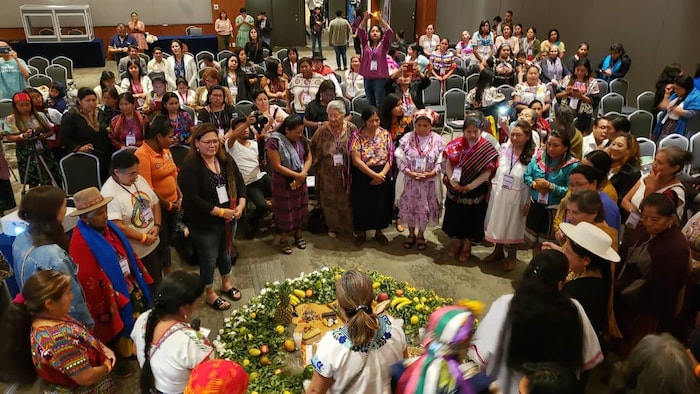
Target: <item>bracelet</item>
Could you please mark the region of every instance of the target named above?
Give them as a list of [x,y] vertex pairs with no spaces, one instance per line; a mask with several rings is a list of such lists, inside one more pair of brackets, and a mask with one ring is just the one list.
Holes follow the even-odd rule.
[[695,376],[700,379],[700,364],[699,364],[695,366],[694,371]]
[[145,243],[145,242],[147,239],[147,235],[146,233],[142,233],[142,236],[140,241],[141,243]]

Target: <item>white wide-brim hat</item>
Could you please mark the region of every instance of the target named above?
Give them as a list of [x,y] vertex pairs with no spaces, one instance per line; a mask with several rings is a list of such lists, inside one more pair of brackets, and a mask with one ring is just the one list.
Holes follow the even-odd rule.
[[581,222],[576,225],[565,223],[560,223],[560,230],[572,241],[593,254],[605,260],[613,262],[618,262],[621,260],[619,255],[612,247],[613,241],[607,233],[593,224],[586,222]]

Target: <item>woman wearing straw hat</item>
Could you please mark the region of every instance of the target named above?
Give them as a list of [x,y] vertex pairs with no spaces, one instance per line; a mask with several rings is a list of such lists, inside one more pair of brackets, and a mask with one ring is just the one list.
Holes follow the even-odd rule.
[[69,251],[79,268],[78,279],[85,292],[88,309],[95,322],[93,333],[96,338],[120,351],[121,355],[128,356],[132,353],[131,344],[127,341],[136,317],[151,306],[152,302],[149,286],[154,280],[135,254],[126,236],[115,224],[108,220],[108,204],[112,201],[112,197],[104,197],[97,188],[91,187],[80,191],[74,195],[76,210],[69,215],[79,217],[77,226],[74,230]]
[[563,288],[564,292],[580,302],[599,337],[607,335],[617,338],[621,337],[613,312],[612,291],[612,263],[620,262],[620,257],[613,247],[612,240],[609,234],[594,224],[582,221],[576,224],[566,223],[560,223],[560,229],[567,239],[561,248],[548,242],[542,245],[546,248],[557,249],[564,253],[569,263],[569,273]]

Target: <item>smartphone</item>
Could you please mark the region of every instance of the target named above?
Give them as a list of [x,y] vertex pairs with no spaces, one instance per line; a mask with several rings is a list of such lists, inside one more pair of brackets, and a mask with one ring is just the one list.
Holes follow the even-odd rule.
[[406,69],[403,74],[403,77],[407,78],[405,77],[412,78],[413,76],[414,69],[414,65],[412,62],[408,62],[407,64],[406,62]]

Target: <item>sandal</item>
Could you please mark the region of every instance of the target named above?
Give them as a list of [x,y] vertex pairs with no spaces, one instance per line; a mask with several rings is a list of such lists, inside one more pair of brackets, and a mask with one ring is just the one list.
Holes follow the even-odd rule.
[[418,237],[417,240],[417,249],[422,251],[426,249],[427,247],[427,243],[424,237]]
[[279,247],[280,247],[281,252],[286,255],[289,255],[293,253],[291,246],[287,243],[280,243]]
[[416,238],[415,235],[409,235],[406,240],[405,242],[404,240],[403,247],[406,249],[411,249],[416,242]]
[[306,249],[306,242],[303,237],[295,237],[294,239],[296,246],[300,249]]
[[397,219],[395,224],[395,228],[397,232],[403,232],[405,229],[400,219]]
[[212,303],[206,302],[206,304],[213,308],[215,310],[220,311],[224,311],[230,309],[231,305],[229,302],[220,297],[216,297],[218,298]]
[[242,295],[240,291],[234,287],[232,287],[227,291],[220,289],[221,293],[233,301],[238,301],[241,299]]
[[337,233],[336,232],[332,230],[328,230],[328,232],[327,233],[330,238],[335,238],[337,237]]

